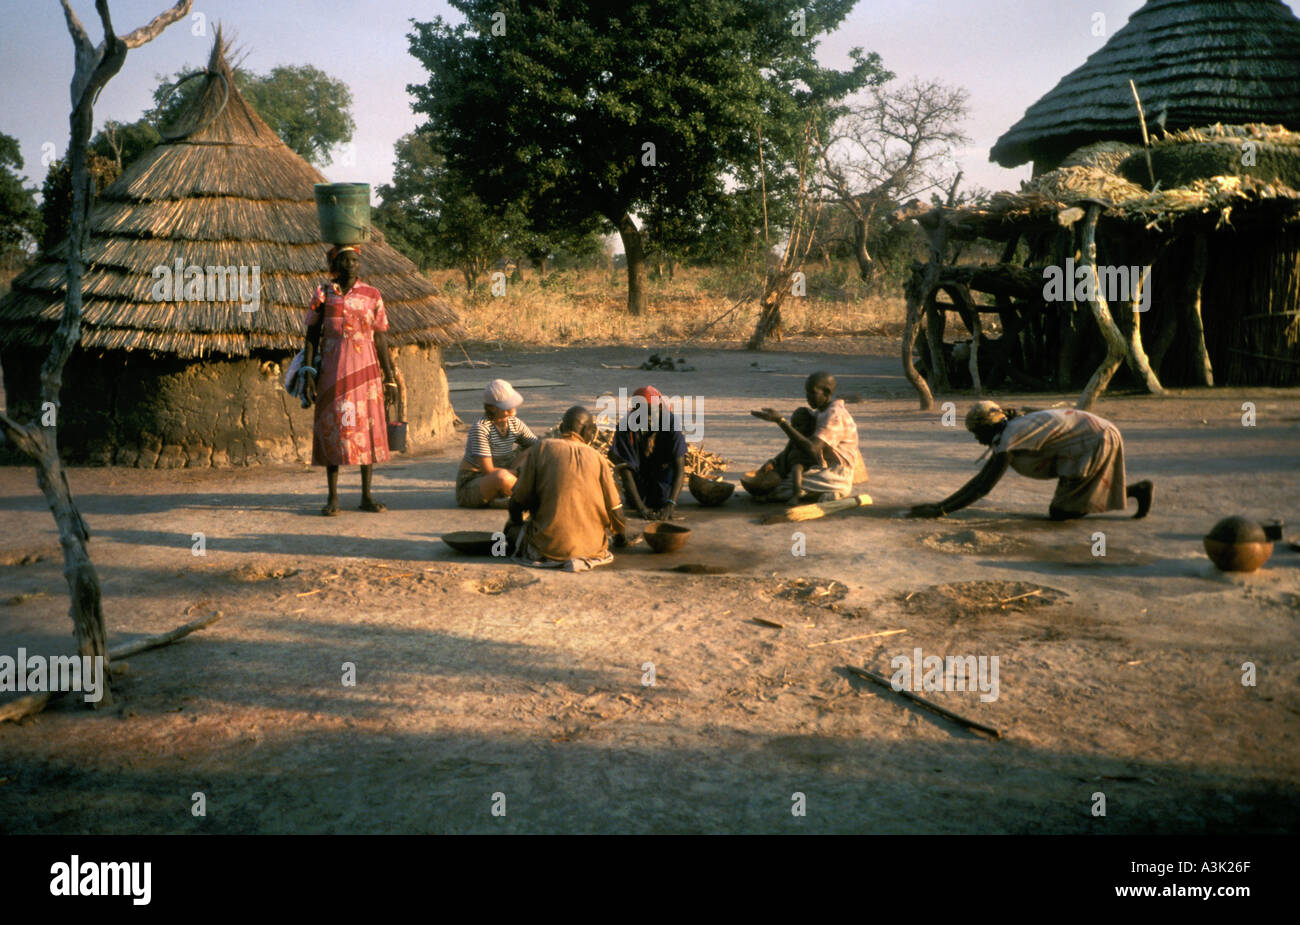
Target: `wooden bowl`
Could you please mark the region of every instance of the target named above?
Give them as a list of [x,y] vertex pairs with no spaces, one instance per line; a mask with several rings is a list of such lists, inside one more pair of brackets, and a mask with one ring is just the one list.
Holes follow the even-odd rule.
[[655,553],[667,553],[676,551],[684,546],[691,532],[689,528],[665,522],[655,522],[648,525],[644,530],[643,535],[647,543]]
[[445,534],[441,537],[442,541],[455,551],[470,555],[481,556],[491,556],[495,542],[493,533],[485,531],[460,531]]
[[741,477],[740,481],[746,492],[754,496],[766,495],[775,490],[781,484],[781,476],[773,470],[760,473],[756,471],[747,472]]
[[1273,543],[1269,541],[1243,542],[1231,542],[1214,539],[1207,536],[1203,540],[1207,555],[1222,572],[1252,572],[1260,568],[1271,556],[1273,549]]
[[701,506],[717,506],[727,501],[735,491],[735,484],[729,481],[709,479],[691,472],[688,481],[689,491]]

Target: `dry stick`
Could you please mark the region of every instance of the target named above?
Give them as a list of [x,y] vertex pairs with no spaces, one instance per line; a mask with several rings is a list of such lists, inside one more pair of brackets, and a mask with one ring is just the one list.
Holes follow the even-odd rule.
[[761,625],[774,628],[784,628],[784,624],[761,617],[753,617],[752,620]]
[[810,644],[806,647],[811,648],[879,637],[890,636],[905,633],[907,629],[895,629],[893,630],[883,631],[838,639]]
[[223,615],[222,611],[218,610],[207,616],[180,626],[170,631],[120,645],[109,650],[109,660],[127,657],[151,649],[170,644],[221,619]]
[[1036,589],[1031,591],[999,601],[1001,606],[1002,605],[1041,594],[1042,593],[1041,589]]
[[[745,293],[741,298],[722,314],[706,324],[683,341],[682,345],[688,344],[697,338],[727,317],[731,315],[743,304],[754,298],[754,293]],[[638,366],[625,366],[617,367],[611,366],[605,368],[641,368]],[[601,366],[606,366],[602,362]]]
[[1150,141],[1142,105],[1134,81],[1130,78],[1129,83],[1137,109],[1142,134],[1145,157],[1153,189],[1156,183],[1150,151]]
[[983,732],[997,738],[1001,738],[1000,730],[974,721],[953,712],[935,703],[906,690],[895,689],[888,679],[869,670],[849,665],[845,667],[852,673],[864,679],[869,680],[958,723],[967,728]]
[[[147,637],[109,649],[108,654],[109,662],[172,643],[221,619],[223,615],[219,610],[207,616],[183,625],[165,633]],[[0,706],[0,721],[15,721],[43,711],[51,700],[62,696],[69,691],[56,691],[30,695],[10,702]]]

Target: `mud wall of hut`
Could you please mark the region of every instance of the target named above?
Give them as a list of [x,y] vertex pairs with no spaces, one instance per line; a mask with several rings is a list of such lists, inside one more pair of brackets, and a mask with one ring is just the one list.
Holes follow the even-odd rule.
[[[291,356],[277,353],[248,358],[191,360],[120,352],[78,353],[69,362],[65,374],[59,432],[63,457],[68,463],[153,468],[215,467],[310,462],[313,409],[305,409],[282,388],[283,368]],[[439,347],[409,345],[394,351],[407,388],[408,453],[431,449],[452,438],[454,418]],[[27,420],[37,415],[37,384],[44,351],[8,349],[0,357],[9,412]],[[22,460],[11,448],[0,454],[0,462],[13,463]]]

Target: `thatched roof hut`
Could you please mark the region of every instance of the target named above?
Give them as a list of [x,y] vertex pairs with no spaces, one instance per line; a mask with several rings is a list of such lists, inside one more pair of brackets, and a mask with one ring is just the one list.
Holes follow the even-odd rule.
[[[1151,144],[1151,169],[1143,152],[1105,142],[1075,151],[1063,166],[1026,181],[1018,192],[998,192],[985,203],[939,209],[914,203],[895,213],[894,221],[917,219],[931,240],[932,253],[943,253],[943,242],[981,238],[1004,243],[999,264],[947,265],[939,261],[915,265],[909,287],[909,326],[905,343],[924,325],[921,359],[933,386],[942,389],[965,379],[995,388],[1006,378],[1021,388],[1075,388],[1091,381],[1110,355],[1100,326],[1112,323],[1076,284],[1055,290],[1046,284],[1052,277],[1078,281],[1094,238],[1099,282],[1111,289],[1109,312],[1126,343],[1125,358],[1135,383],[1157,393],[1166,385],[1300,385],[1300,134],[1275,125],[1214,125],[1171,133]],[[998,315],[1000,336],[984,340],[981,354],[943,355],[947,311],[958,312],[977,346],[982,338],[979,315]],[[926,402],[932,400],[906,360],[903,368]],[[1095,213],[1095,236],[1084,220]],[[1151,190],[1150,173],[1163,185]]]
[[[310,439],[310,414],[286,399],[276,373],[280,363],[301,347],[310,292],[328,276],[312,187],[326,178],[289,148],[240,95],[219,31],[199,97],[166,140],[136,160],[96,200],[90,216],[80,349],[70,362],[65,396],[80,388],[80,400],[64,403],[62,441],[71,458],[139,465],[198,465],[303,458]],[[382,292],[390,321],[389,339],[408,384],[407,421],[417,443],[450,434],[452,418],[439,349],[462,336],[457,316],[411,262],[390,247],[376,230],[363,249],[362,278]],[[11,409],[34,395],[36,372],[63,309],[66,243],[17,278],[0,305],[0,348]],[[208,283],[201,292],[159,289],[180,268],[204,270]],[[96,393],[112,405],[86,407]],[[256,299],[247,299],[256,279]]]
[[1199,0],[1149,0],[1109,41],[1032,106],[991,148],[990,159],[1007,168],[1034,161],[1036,174],[1057,167],[1066,155],[1085,144],[1108,140],[1141,142],[1129,80],[1134,80],[1150,120],[1164,112],[1164,127],[1170,131],[1220,123],[1270,122],[1300,131],[1300,21],[1281,0],[1237,0],[1233,2],[1203,2]]

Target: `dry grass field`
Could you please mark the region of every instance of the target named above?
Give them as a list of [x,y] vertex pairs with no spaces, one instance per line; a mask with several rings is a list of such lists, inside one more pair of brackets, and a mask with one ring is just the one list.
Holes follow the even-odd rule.
[[[681,267],[672,277],[649,279],[649,311],[640,317],[629,316],[626,307],[626,274],[624,269],[555,271],[542,278],[527,269],[520,278],[507,279],[504,295],[494,297],[483,283],[474,294],[467,293],[461,275],[454,271],[433,271],[427,275],[441,287],[462,318],[472,344],[491,346],[553,346],[607,345],[669,347],[684,344],[716,344],[746,340],[755,327],[761,275],[756,271]],[[891,335],[900,334],[904,317],[903,298],[872,296],[845,265],[808,270],[806,298],[789,297],[782,309],[785,335],[808,337]]]

